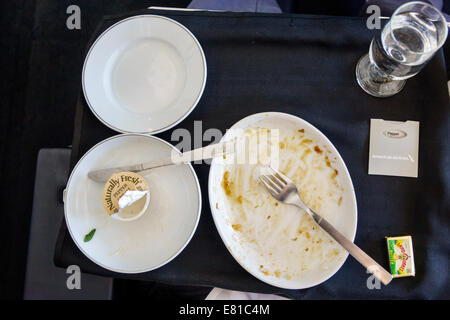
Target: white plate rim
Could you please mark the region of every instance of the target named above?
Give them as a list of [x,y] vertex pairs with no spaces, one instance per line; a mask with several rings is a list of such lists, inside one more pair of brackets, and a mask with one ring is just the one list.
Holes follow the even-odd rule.
[[[196,107],[203,94],[206,85],[207,73],[207,65],[205,55],[201,45],[197,39],[189,29],[180,23],[172,19],[162,16],[150,14],[143,14],[129,17],[119,21],[109,27],[99,35],[89,49],[84,60],[81,77],[83,96],[90,109],[99,121],[100,120],[104,125],[117,132],[126,134],[127,133],[145,134],[152,135],[164,132],[174,127],[184,120]],[[87,95],[85,87],[85,71],[88,60],[98,41],[105,35],[115,27],[120,24],[133,19],[141,18],[144,17],[149,17],[163,19],[175,24],[182,28],[193,40],[200,51],[203,63],[204,72],[203,73],[203,81],[201,89],[196,99],[190,108],[186,112],[184,115],[171,124],[157,130],[153,130],[150,132],[137,132],[124,130],[116,127],[102,119],[90,102]]]
[[[85,252],[78,243],[71,230],[67,217],[67,205],[68,199],[64,199],[64,217],[66,226],[73,241],[79,250],[89,259],[96,264],[107,270],[119,273],[132,274],[142,273],[158,269],[171,261],[181,253],[190,242],[197,229],[201,215],[202,209],[202,197],[200,185],[195,171],[190,163],[186,163],[190,167],[190,171],[196,183],[198,195],[198,203],[199,203],[196,222],[189,237],[184,245],[174,254],[165,261],[154,267],[146,269],[129,271],[131,270],[123,270],[109,267],[96,260]],[[72,170],[66,185],[65,191],[69,190],[71,180],[78,166],[87,155],[100,145],[108,141],[126,136],[138,136],[158,140],[169,146],[180,154],[180,151],[174,146],[162,139],[148,134],[132,133],[125,133],[112,136],[99,142],[89,149],[78,161]]]
[[[354,202],[355,212],[355,221],[354,230],[352,231],[353,235],[350,239],[353,243],[356,236],[358,217],[358,210],[356,196],[354,189],[353,182],[349,173],[346,165],[340,154],[328,138],[317,128],[307,121],[297,116],[291,114],[280,112],[273,112],[269,111],[267,112],[256,113],[245,117],[233,124],[230,129],[237,127],[241,123],[255,117],[261,117],[266,115],[270,117],[272,115],[290,118],[296,121],[300,120],[308,125],[318,132],[322,136],[332,149],[333,153],[337,155],[341,161],[345,170],[345,174],[349,179]],[[326,281],[336,274],[342,267],[348,257],[348,253],[346,253],[346,257],[338,266],[335,271],[318,283],[308,286],[301,287],[291,286],[281,286],[270,281],[259,274],[250,270],[239,259],[232,250],[227,250],[241,267],[245,269],[247,272],[263,282],[272,286],[284,289],[290,289],[297,290],[310,288],[318,285]],[[211,212],[215,225],[224,245],[227,246],[227,244],[224,240],[225,238],[219,226],[219,223],[216,218],[214,212],[217,211],[210,195],[212,192],[212,176],[211,171],[217,159],[213,158],[210,167],[208,181],[208,196]],[[220,141],[221,142],[226,141],[226,133]]]

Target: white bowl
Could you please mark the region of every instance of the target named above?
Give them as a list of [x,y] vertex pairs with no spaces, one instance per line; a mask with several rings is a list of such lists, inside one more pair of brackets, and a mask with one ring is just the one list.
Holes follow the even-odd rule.
[[171,128],[183,120],[196,106],[203,92],[206,81],[206,60],[200,44],[191,32],[181,24],[169,18],[153,15],[141,15],[128,18],[116,23],[100,35],[89,50],[84,63],[82,74],[82,83],[84,95],[88,105],[97,118],[113,130],[124,133],[159,133]]
[[[101,199],[104,185],[90,180],[86,174],[92,170],[108,167],[114,167],[145,162],[168,156],[175,147],[158,138],[146,135],[134,134],[123,134],[106,139],[89,150],[79,161],[71,173],[66,187],[64,209],[68,229],[76,245],[89,259],[108,270],[123,273],[138,273],[153,270],[167,263],[177,256],[189,242],[197,227],[201,212],[201,193],[199,183],[195,172],[190,164],[156,168],[144,176],[151,194],[151,199],[147,210],[139,219],[125,223],[108,215],[103,207]],[[90,242],[84,242],[84,237],[93,228],[97,229]]]
[[[344,252],[340,258],[327,263],[327,270],[313,270],[306,278],[288,279],[261,272],[260,268],[262,264],[257,251],[248,249],[249,245],[242,241],[237,231],[232,226],[234,210],[230,205],[221,183],[227,167],[222,159],[216,157],[212,162],[209,175],[208,191],[211,210],[216,227],[225,245],[237,262],[250,273],[257,278],[273,286],[289,289],[301,289],[310,287],[320,284],[336,273],[346,260],[348,253]],[[329,221],[342,233],[349,239],[353,241],[356,233],[357,215],[356,199],[351,179],[344,162],[333,144],[316,128],[304,120],[289,114],[274,112],[268,112],[251,115],[239,121],[230,128],[222,139],[223,142],[238,137],[247,129],[257,127],[272,129],[291,128],[295,130],[304,129],[316,144],[326,146],[330,152],[330,157],[336,158],[334,166],[339,172],[339,183],[343,188],[342,203]],[[296,207],[286,205],[283,209],[290,217],[302,214]],[[262,185],[257,192],[267,192]],[[279,243],[278,248],[283,245]],[[280,219],[285,219],[283,215]]]

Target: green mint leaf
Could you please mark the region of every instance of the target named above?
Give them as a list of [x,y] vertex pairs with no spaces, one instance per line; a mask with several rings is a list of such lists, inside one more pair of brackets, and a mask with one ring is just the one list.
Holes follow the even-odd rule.
[[86,242],[90,241],[93,237],[96,231],[95,227],[94,229],[92,229],[89,233],[85,235],[84,240],[84,242]]

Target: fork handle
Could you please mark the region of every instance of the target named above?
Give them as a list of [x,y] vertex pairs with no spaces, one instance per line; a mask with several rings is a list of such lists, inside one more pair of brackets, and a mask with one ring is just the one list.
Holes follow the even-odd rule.
[[360,263],[385,285],[389,284],[393,278],[391,274],[382,267],[374,260],[356,245],[348,239],[341,233],[335,228],[325,219],[311,210],[312,216],[315,221],[327,232],[345,249]]

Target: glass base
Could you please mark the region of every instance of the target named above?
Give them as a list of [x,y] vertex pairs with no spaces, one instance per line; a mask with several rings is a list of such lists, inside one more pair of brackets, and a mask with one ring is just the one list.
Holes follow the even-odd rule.
[[358,62],[356,68],[356,79],[361,88],[366,92],[371,95],[377,97],[388,97],[394,95],[403,89],[406,82],[405,80],[391,80],[384,78],[380,77],[375,80],[373,75],[378,72],[373,70],[374,66],[370,62],[369,54],[365,54]]

